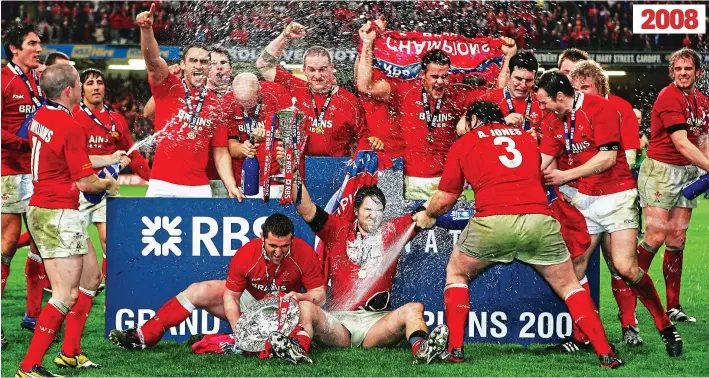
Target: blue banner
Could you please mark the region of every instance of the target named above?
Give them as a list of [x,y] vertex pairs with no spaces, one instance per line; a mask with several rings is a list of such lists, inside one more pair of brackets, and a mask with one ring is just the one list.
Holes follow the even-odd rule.
[[[151,317],[162,304],[195,282],[225,278],[230,260],[236,250],[249,240],[258,237],[261,226],[266,217],[276,211],[284,213],[294,221],[297,236],[311,243],[315,238],[292,206],[279,206],[276,199],[264,205],[261,200],[248,199],[241,203],[229,199],[117,198],[108,201],[108,251],[108,284],[105,319],[106,335],[113,328],[124,329],[141,324]],[[518,263],[493,266],[470,284],[471,306],[466,341],[521,344],[554,342],[571,332],[571,321],[564,304],[530,266]],[[445,267],[460,230],[448,230],[437,227],[419,234],[404,250],[398,267],[393,293],[394,308],[413,301],[424,303],[426,309],[425,320],[430,327],[443,323],[443,290],[445,282]],[[340,186],[344,175],[346,158],[306,158],[306,171],[320,173],[308,177],[308,188],[315,202],[323,207]],[[394,168],[380,172],[379,185],[387,196],[386,217],[393,217],[410,212],[417,202],[403,200],[403,176],[400,160]],[[228,323],[197,309],[187,321],[167,332],[164,338],[184,341],[193,333],[229,332]],[[598,301],[598,253],[591,260],[588,275],[594,298]],[[460,209],[472,207],[472,202],[464,201],[455,206]]]
[[[73,60],[84,59],[143,59],[140,46],[134,46],[130,47],[109,45],[59,44],[42,45],[42,57],[46,57],[49,53],[58,52],[66,54]],[[166,60],[180,60],[180,48],[175,46],[160,46],[160,54]],[[3,48],[2,53],[2,58],[6,58],[5,53]]]

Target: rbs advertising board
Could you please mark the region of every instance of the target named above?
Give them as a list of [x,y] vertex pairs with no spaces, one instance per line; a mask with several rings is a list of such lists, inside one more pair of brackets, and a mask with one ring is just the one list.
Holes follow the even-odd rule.
[[[194,282],[225,279],[230,260],[237,249],[250,240],[258,237],[264,220],[274,212],[285,213],[295,222],[295,235],[313,244],[314,236],[292,206],[279,206],[276,198],[265,204],[259,199],[249,199],[241,203],[227,199],[122,198],[108,200],[108,244],[109,254],[107,270],[106,335],[112,328],[124,329],[142,324],[156,312],[162,304]],[[542,343],[555,341],[571,332],[571,320],[563,303],[531,267],[518,263],[494,266],[471,283],[471,305],[466,336],[468,341],[502,343]],[[443,297],[446,264],[460,231],[437,227],[422,232],[405,247],[398,267],[393,294],[394,308],[413,301],[424,303],[426,309],[425,320],[430,327],[444,322]],[[315,202],[323,207],[341,184],[346,158],[307,158],[305,171],[321,173],[308,178],[308,188]],[[394,217],[411,211],[418,203],[402,200],[403,174],[399,163],[395,168],[380,172],[379,185],[387,196],[387,217]],[[230,332],[228,322],[213,317],[200,309],[196,309],[188,320],[167,332],[164,338],[182,341],[197,333]],[[596,300],[598,291],[598,254],[592,260],[589,278]],[[457,204],[461,208],[472,207],[472,202]]]

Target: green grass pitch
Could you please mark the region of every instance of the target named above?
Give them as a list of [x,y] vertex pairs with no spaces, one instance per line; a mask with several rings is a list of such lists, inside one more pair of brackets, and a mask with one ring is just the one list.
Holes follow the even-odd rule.
[[[622,344],[620,329],[616,317],[617,307],[611,293],[609,274],[603,266],[601,273],[601,313],[609,340],[618,346],[619,354],[628,364],[619,370],[609,371],[599,368],[596,357],[591,352],[572,355],[548,355],[543,353],[544,346],[534,345],[528,348],[516,345],[472,344],[466,346],[466,363],[453,365],[441,363],[424,366],[412,365],[410,351],[408,347],[362,350],[313,348],[315,364],[310,366],[289,366],[276,359],[261,361],[252,357],[213,355],[194,355],[189,347],[172,342],[163,342],[151,350],[139,352],[127,351],[115,347],[103,338],[103,307],[105,296],[101,294],[95,301],[84,336],[83,348],[94,361],[104,366],[102,370],[80,371],[58,371],[51,361],[60,347],[53,345],[43,363],[54,372],[75,376],[339,376],[700,376],[709,373],[709,327],[707,320],[709,313],[709,285],[707,274],[709,263],[709,201],[701,198],[698,210],[694,212],[689,229],[684,264],[682,303],[689,314],[697,317],[697,324],[679,324],[684,344],[684,355],[670,360],[649,315],[642,305],[638,307],[641,332],[646,344],[635,349]],[[18,326],[25,306],[24,266],[27,248],[17,251],[2,304],[2,325],[10,344],[10,348],[2,352],[2,376],[13,376],[32,336]],[[662,256],[657,256],[650,272],[664,301],[664,283],[661,270]],[[143,196],[146,188],[122,187],[123,196]],[[95,245],[99,246],[95,229],[91,226],[90,233]]]

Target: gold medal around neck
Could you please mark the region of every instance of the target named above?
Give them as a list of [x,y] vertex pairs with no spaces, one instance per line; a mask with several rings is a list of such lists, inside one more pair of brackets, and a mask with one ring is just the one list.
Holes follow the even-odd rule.
[[196,139],[197,135],[198,134],[194,131],[189,131],[191,132],[188,132],[187,136],[188,138],[193,140]]
[[120,132],[115,131],[111,131],[110,133],[113,138],[118,139],[119,139],[120,134],[118,133]]
[[315,129],[315,133],[321,135],[325,134],[324,133],[324,127],[322,126],[317,126]]
[[572,156],[569,156],[568,161],[569,166],[572,166],[574,162],[574,160]]
[[432,134],[430,131],[427,135],[426,140],[427,138],[428,143],[432,144],[434,143],[434,139]]

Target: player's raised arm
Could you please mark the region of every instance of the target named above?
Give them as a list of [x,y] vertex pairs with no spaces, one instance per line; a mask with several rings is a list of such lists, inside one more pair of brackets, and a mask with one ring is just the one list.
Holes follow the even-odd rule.
[[256,68],[258,68],[265,79],[269,81],[274,81],[279,58],[285,47],[290,40],[303,38],[306,34],[305,26],[295,22],[292,22],[287,25],[279,36],[269,43],[256,61]]
[[[301,201],[296,207],[296,210],[301,217],[308,223],[312,222],[315,217],[317,210],[316,206],[312,200],[304,184],[301,187],[302,192]],[[295,180],[293,189],[297,191]]]
[[149,81],[155,84],[161,83],[169,74],[167,62],[160,56],[159,47],[153,31],[153,26],[155,5],[153,2],[149,11],[144,11],[137,15],[136,20],[136,25],[140,28],[141,34],[141,49],[143,57],[145,61]]
[[500,37],[503,41],[502,50],[505,56],[501,69],[496,81],[496,88],[503,88],[507,86],[509,69],[509,64],[511,57],[517,53],[517,47],[515,42],[512,38],[504,37]]
[[391,86],[384,80],[379,80],[375,82],[372,79],[373,49],[373,45],[376,34],[375,27],[371,21],[364,24],[359,30],[359,35],[362,42],[362,47],[361,52],[356,63],[355,69],[357,88],[359,92],[366,94],[380,101],[388,101],[391,93]]

